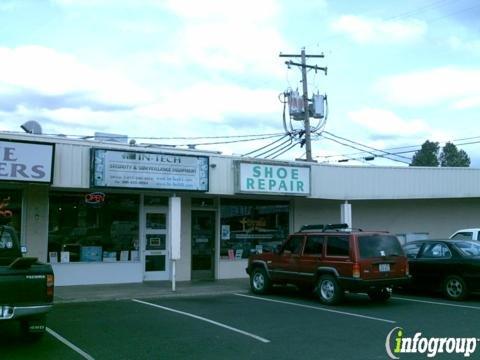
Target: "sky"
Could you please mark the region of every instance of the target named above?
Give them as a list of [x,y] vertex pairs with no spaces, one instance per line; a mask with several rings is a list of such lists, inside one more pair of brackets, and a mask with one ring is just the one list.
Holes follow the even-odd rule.
[[[97,132],[127,135],[139,145],[156,143],[186,148],[190,144],[199,149],[252,157],[291,160],[305,158],[305,151],[298,136],[285,136],[283,94],[291,89],[302,91],[301,70],[295,66],[288,68],[280,54],[300,54],[303,47],[307,55],[325,54],[323,58],[308,58],[306,64],[329,68],[326,74],[312,70],[307,73],[309,95],[327,94],[329,116],[324,120],[312,119],[312,155],[315,161],[332,165],[407,166],[413,153],[427,140],[439,142],[442,147],[448,140],[467,152],[474,167],[480,167],[480,132],[476,128],[480,105],[480,2],[473,0],[378,1],[370,0],[245,0],[241,1],[217,0],[0,0],[0,130],[24,133],[20,127],[25,121],[36,120],[45,134],[87,137]],[[302,129],[302,121],[290,121],[287,108],[286,131]],[[374,160],[364,161],[374,155]]]

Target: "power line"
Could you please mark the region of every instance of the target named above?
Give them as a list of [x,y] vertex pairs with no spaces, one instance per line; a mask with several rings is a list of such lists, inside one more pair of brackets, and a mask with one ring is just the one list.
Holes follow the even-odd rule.
[[247,156],[259,151],[260,151],[278,142],[285,138],[287,136],[289,136],[289,134],[285,134],[278,139],[266,145],[254,150],[244,154],[241,156]]
[[[180,144],[174,144],[174,146],[188,146],[211,145],[228,144],[232,143],[256,141],[261,140],[268,139],[279,136],[285,136],[285,133],[267,133],[265,134],[235,135],[225,136],[207,136],[185,137],[157,137],[135,136],[130,137],[139,140],[188,140],[211,139],[238,139],[236,140],[230,140],[214,142],[184,143]],[[63,138],[67,137],[68,138],[80,140],[99,139],[106,138],[104,139],[125,138],[125,135],[105,135],[91,136],[68,134],[64,134],[44,133],[45,136],[54,136]],[[12,131],[15,134],[23,134],[25,133]],[[167,145],[165,144],[150,144],[153,145]],[[166,146],[172,146],[171,144]]]
[[243,142],[248,142],[261,140],[268,139],[278,136],[279,135],[269,135],[271,136],[266,136],[262,137],[247,139],[241,139],[228,141],[210,142],[205,143],[185,144],[180,144],[183,145],[199,146],[202,145],[210,145],[227,144]]
[[288,142],[289,145],[292,141],[290,137],[284,141],[280,144],[274,147],[254,156],[256,158],[258,158],[264,155],[266,155],[267,158],[269,156],[265,154],[268,154],[274,152],[279,148],[283,148]]
[[[401,154],[405,154],[415,152],[421,148],[421,144],[419,145],[412,145],[397,147],[388,148],[380,151],[385,151],[387,150],[392,154],[396,155]],[[476,139],[480,139],[480,136],[475,136],[473,137],[469,137],[450,140],[443,142],[445,143],[449,142],[453,143],[458,146],[463,145],[468,145],[480,143],[480,141],[455,143],[456,142]],[[359,155],[367,153],[373,155],[369,151],[361,150],[360,152],[344,154],[332,155],[317,155],[316,158],[322,158],[343,157],[347,157]],[[405,151],[399,151],[391,152],[393,150],[407,149],[409,148],[414,148],[416,149]],[[377,154],[373,156],[380,157],[384,157]]]
[[325,133],[336,138],[338,138],[355,144],[375,151],[381,152],[387,155],[397,156],[405,159],[410,160],[410,159],[404,156],[398,155],[392,153],[386,152],[388,151],[378,149],[352,140],[342,137],[336,135],[327,131],[322,132]]
[[283,151],[277,152],[275,156],[272,156],[275,154],[271,154],[271,159],[275,159],[281,155],[287,152],[300,143],[300,141],[296,141],[291,145],[284,149]]
[[[241,138],[254,138],[268,136],[277,136],[284,135],[284,133],[262,133],[260,134],[233,135],[213,136],[201,136],[185,137],[187,136],[179,137],[157,137],[135,136],[131,136],[132,138],[144,140],[187,140],[210,139],[218,139]],[[114,138],[115,136],[108,135],[102,136],[103,135],[95,136],[75,135],[65,135],[69,136],[76,137],[84,139],[93,138],[103,138],[101,137],[110,138]],[[46,135],[55,136],[59,136],[59,134],[43,134]],[[62,136],[65,136],[63,133]]]
[[[376,154],[370,151],[366,151],[353,145],[339,141],[339,140],[325,136],[326,135],[320,135],[324,138],[339,144],[345,146],[367,153],[373,156],[376,156]],[[409,164],[409,163],[404,161],[391,158],[387,158],[387,159],[405,164]]]

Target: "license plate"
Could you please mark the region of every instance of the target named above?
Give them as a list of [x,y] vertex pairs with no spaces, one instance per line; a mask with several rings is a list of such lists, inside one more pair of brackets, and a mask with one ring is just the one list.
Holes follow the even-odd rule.
[[379,264],[379,271],[382,272],[389,272],[390,270],[390,264]]

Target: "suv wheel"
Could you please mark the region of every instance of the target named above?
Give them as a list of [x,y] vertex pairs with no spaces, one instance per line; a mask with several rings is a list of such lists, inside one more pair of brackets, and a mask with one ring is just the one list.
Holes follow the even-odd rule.
[[332,305],[337,304],[343,299],[344,291],[339,285],[337,281],[334,276],[330,275],[322,275],[319,279],[317,284],[316,291],[318,295],[321,302],[328,305]]
[[390,290],[386,288],[381,288],[383,289],[379,289],[368,291],[368,295],[371,300],[374,301],[382,302],[386,301],[390,298],[391,294],[391,292]]
[[452,275],[446,278],[444,282],[443,290],[446,297],[452,300],[463,300],[467,295],[467,288],[465,282],[460,276]]
[[257,294],[264,294],[268,292],[270,290],[271,284],[270,280],[267,275],[264,269],[260,268],[256,267],[258,268],[254,268],[252,273],[250,277],[250,284],[252,292],[256,293]]

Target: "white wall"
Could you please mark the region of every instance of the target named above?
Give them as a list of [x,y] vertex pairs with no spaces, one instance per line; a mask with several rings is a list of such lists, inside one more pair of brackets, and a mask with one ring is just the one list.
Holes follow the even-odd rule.
[[466,168],[400,167],[357,167],[316,165],[312,167],[312,198],[351,200],[358,199],[406,199],[480,197],[480,169]]
[[47,259],[48,235],[49,199],[49,187],[46,185],[40,185],[30,184],[25,187],[23,193],[22,218],[22,243],[26,245],[28,251],[27,256],[38,257],[39,260],[45,262]]
[[[329,200],[321,200],[301,198],[298,198],[293,201],[294,205],[293,216],[293,226],[292,231],[298,231],[303,225],[316,224],[340,223],[341,218],[340,209],[340,205],[345,202],[341,201]],[[352,205],[352,212],[353,224],[355,224],[355,207]]]
[[451,235],[455,231],[462,228],[475,227],[480,227],[480,198],[474,198],[472,199],[453,199],[431,200],[410,200],[388,201],[356,201],[352,202],[353,227],[362,227],[374,229],[384,229],[394,233],[429,232],[429,238],[445,238]]
[[55,277],[55,286],[78,285],[104,284],[123,283],[134,283],[143,281],[143,264],[140,262],[133,262],[129,263],[125,262],[113,263],[89,262],[91,263],[66,263],[52,264]]
[[[472,227],[480,227],[480,198],[471,198],[473,199],[395,200],[350,201],[352,208],[352,224],[354,228],[361,228],[365,230],[385,230],[395,234],[399,234],[421,232],[428,232],[430,238],[446,238],[458,229]],[[303,224],[320,224],[337,223],[341,221],[340,201],[329,200],[295,199],[294,231],[298,230]]]
[[182,197],[182,201],[181,206],[182,206],[181,215],[182,219],[181,238],[181,259],[176,261],[176,281],[187,281],[191,279],[191,205],[191,201],[189,197]]
[[248,264],[247,258],[243,260],[220,260],[218,264],[218,279],[242,278],[249,277],[245,270]]

